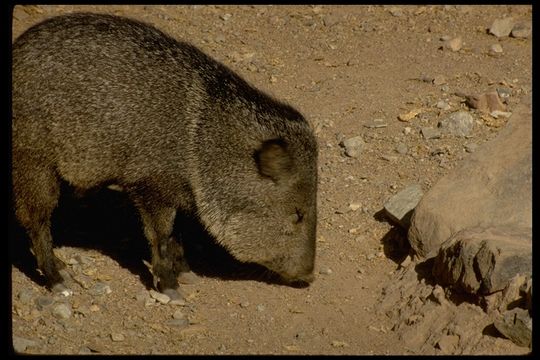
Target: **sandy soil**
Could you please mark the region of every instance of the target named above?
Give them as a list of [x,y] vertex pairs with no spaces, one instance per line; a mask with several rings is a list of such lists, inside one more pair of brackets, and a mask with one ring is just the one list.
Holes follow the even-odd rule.
[[[460,109],[468,110],[458,93],[482,93],[500,87],[509,89],[508,107],[511,112],[522,94],[532,90],[532,39],[497,38],[486,31],[495,19],[507,16],[531,22],[532,6],[50,6],[16,6],[13,16],[13,38],[44,18],[79,10],[125,15],[153,24],[176,38],[187,40],[226,64],[260,88],[294,105],[314,124],[320,145],[317,256],[317,280],[308,288],[291,288],[262,277],[259,268],[237,263],[213,244],[199,227],[187,224],[191,238],[187,251],[189,261],[200,281],[182,286],[187,299],[184,305],[161,304],[148,296],[152,278],[142,261],[150,258],[134,212],[119,193],[102,192],[77,201],[65,195],[55,216],[56,253],[79,275],[80,284],[71,298],[55,298],[46,290],[23,235],[16,231],[12,250],[12,330],[16,347],[27,353],[52,354],[102,353],[118,354],[440,354],[442,349],[425,346],[411,349],[394,333],[392,319],[377,309],[386,285],[398,282],[399,265],[408,252],[403,232],[381,214],[385,201],[407,185],[418,183],[426,191],[468,154],[464,145],[483,143],[497,135],[505,120],[490,121],[471,111],[476,121],[472,135],[467,138],[447,136],[426,141],[419,131],[424,126],[436,127],[441,117]],[[493,347],[472,350],[476,353],[519,354],[529,351],[491,332]],[[343,138],[361,135],[367,144],[359,158],[346,157],[339,143]],[[443,48],[442,37],[461,37],[464,46],[458,52]],[[422,113],[408,122],[398,121],[398,115],[420,108]],[[503,53],[490,55],[490,45],[501,44]],[[437,108],[439,100],[447,103],[450,109]],[[385,126],[368,127],[376,122]]]

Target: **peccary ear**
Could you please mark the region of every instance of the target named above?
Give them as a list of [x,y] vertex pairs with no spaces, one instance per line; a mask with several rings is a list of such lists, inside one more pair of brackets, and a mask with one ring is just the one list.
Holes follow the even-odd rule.
[[263,142],[260,148],[255,153],[255,159],[258,166],[259,173],[263,176],[268,177],[275,181],[278,181],[289,174],[292,170],[293,166],[293,160],[287,149],[288,147],[287,143],[282,139],[272,139]]

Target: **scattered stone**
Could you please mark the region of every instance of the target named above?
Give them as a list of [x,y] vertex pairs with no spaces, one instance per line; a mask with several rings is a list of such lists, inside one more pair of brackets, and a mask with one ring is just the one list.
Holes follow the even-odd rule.
[[262,304],[258,304],[256,307],[257,311],[262,312],[265,310],[265,306]]
[[82,274],[78,274],[73,277],[73,280],[85,289],[88,289],[92,286],[93,282],[92,278],[89,277],[89,276]]
[[421,130],[422,136],[423,134],[424,139],[428,140],[431,139],[437,139],[441,137],[441,134],[439,130],[431,127],[422,127]]
[[366,127],[369,128],[382,128],[387,127],[387,125],[384,121],[383,119],[375,119],[371,122],[363,125]]
[[395,156],[389,155],[381,155],[380,158],[382,159],[390,162],[394,162],[398,160],[399,159]]
[[361,208],[362,205],[357,203],[350,203],[349,206],[348,206],[351,211],[355,211]]
[[116,342],[120,342],[125,340],[125,336],[123,334],[119,333],[112,333],[111,336],[112,341]]
[[511,112],[507,112],[496,110],[492,111],[489,115],[497,119],[497,118],[501,117],[508,118],[513,114]]
[[512,89],[502,87],[496,89],[496,90],[500,98],[503,102],[507,102],[507,100],[511,97],[512,93]]
[[19,301],[24,304],[28,304],[31,303],[32,300],[34,295],[33,291],[30,289],[23,289],[19,292],[18,297]]
[[191,271],[181,271],[177,278],[179,283],[182,284],[196,284],[200,280],[198,276],[194,273]]
[[224,21],[228,21],[232,16],[232,14],[228,13],[227,13],[220,15],[220,18]]
[[67,319],[72,315],[72,311],[69,305],[68,304],[60,303],[62,304],[58,304],[54,307],[52,312],[53,316],[59,319]]
[[436,107],[439,109],[446,111],[451,109],[451,106],[445,101],[441,100],[437,102]]
[[457,136],[466,136],[470,134],[473,128],[474,122],[473,117],[466,111],[458,111],[453,113],[439,122],[438,126],[444,131],[449,134]]
[[413,130],[409,127],[405,127],[403,130],[404,135],[409,135],[412,131]]
[[453,353],[456,349],[459,342],[459,336],[455,335],[443,335],[439,341],[438,340],[437,346],[441,351],[444,354],[453,354]]
[[339,23],[341,19],[340,18],[339,16],[327,14],[323,18],[323,23],[325,27],[331,27]]
[[452,51],[455,52],[459,51],[462,48],[463,44],[461,37],[458,37],[445,41],[444,46],[444,48]]
[[496,19],[492,24],[489,30],[489,33],[494,35],[499,38],[509,36],[514,26],[514,19],[511,17],[507,17],[500,19]]
[[80,347],[80,348],[78,352],[78,354],[83,355],[87,355],[92,354],[92,350],[89,348],[85,346],[84,346]]
[[499,332],[516,344],[520,346],[527,347],[531,347],[532,329],[532,320],[527,310],[519,308],[515,308],[504,313],[503,316],[495,321],[494,325]]
[[497,43],[490,46],[490,54],[497,55],[499,55],[503,53],[503,49],[501,45]]
[[89,308],[90,311],[92,312],[96,312],[100,311],[100,307],[96,304],[92,304]]
[[531,28],[531,24],[529,23],[521,22],[516,24],[515,24],[511,32],[511,36],[515,38],[529,38],[531,34],[532,29]]
[[447,81],[445,76],[441,75],[436,75],[433,80],[433,84],[439,86],[445,84]]
[[181,298],[177,298],[179,299],[171,299],[169,303],[167,304],[171,305],[180,306],[185,306],[187,304],[185,299]]
[[185,328],[189,326],[189,321],[188,319],[184,317],[185,318],[175,319],[170,319],[165,322],[166,325],[168,326],[181,328]]
[[407,230],[410,225],[410,219],[414,209],[422,197],[423,193],[420,185],[416,184],[408,187],[399,192],[388,200],[384,205],[384,209],[387,215],[394,221]]
[[433,274],[439,283],[443,285],[450,285],[472,294],[490,294],[504,289],[517,274],[532,276],[532,236],[530,228],[521,228],[506,226],[486,228],[469,228],[458,232],[443,243],[435,259],[433,267]]
[[250,305],[249,301],[244,301],[239,304],[241,306],[239,307],[246,308],[250,306]]
[[97,282],[89,291],[92,295],[96,296],[100,296],[112,293],[112,291],[109,285],[103,282]]
[[423,111],[420,109],[414,109],[406,113],[402,114],[399,115],[398,118],[400,121],[407,122],[411,121],[414,118]]
[[492,91],[481,95],[471,95],[466,97],[466,104],[473,109],[477,109],[485,113],[489,113],[496,110],[505,111],[506,107],[499,98],[499,95],[496,91]]
[[329,275],[332,274],[333,271],[329,268],[325,266],[321,266],[321,268],[319,270],[319,274],[325,275]]
[[54,299],[48,296],[40,296],[36,299],[36,303],[39,310],[43,310],[43,309],[48,307],[54,303]]
[[347,156],[355,158],[359,156],[363,149],[365,145],[365,143],[362,137],[361,136],[357,136],[342,141],[341,140],[340,145],[345,148],[345,153]]
[[406,155],[408,153],[408,149],[407,145],[403,143],[399,143],[396,147],[396,149],[395,149],[398,153],[402,155]]
[[178,309],[179,310],[176,310],[173,314],[173,318],[176,319],[181,319],[186,318],[186,316],[182,311]]
[[354,66],[359,64],[359,60],[356,58],[352,58],[348,60],[346,64],[348,66]]
[[421,74],[419,78],[419,80],[427,83],[433,83],[434,79],[434,78],[430,76],[425,74]]
[[471,153],[475,152],[478,147],[478,144],[474,143],[467,143],[463,145],[465,146],[464,147],[466,151],[466,152]]
[[390,14],[395,17],[401,17],[403,14],[403,10],[397,7],[393,7],[389,9]]
[[36,341],[16,336],[13,336],[12,343],[13,343],[13,347],[15,351],[20,353],[25,352],[27,348],[37,346],[38,344]]
[[151,298],[155,299],[156,300],[160,303],[165,304],[169,303],[171,299],[170,298],[168,295],[158,292],[154,290],[150,290],[149,293]]
[[350,345],[344,341],[333,340],[331,343],[332,346],[335,347],[347,347]]
[[416,255],[421,258],[435,256],[442,244],[458,231],[479,226],[517,226],[532,229],[532,96],[529,94],[520,100],[506,126],[495,138],[483,144],[474,153],[467,157],[447,175],[441,178],[423,197],[414,212],[408,234],[408,240]]

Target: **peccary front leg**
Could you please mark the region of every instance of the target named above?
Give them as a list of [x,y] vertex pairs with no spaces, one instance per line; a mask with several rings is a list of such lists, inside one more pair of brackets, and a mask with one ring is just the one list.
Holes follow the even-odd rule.
[[182,270],[183,258],[183,250],[179,243],[171,236],[176,213],[176,209],[171,207],[152,207],[136,202],[140,213],[144,228],[144,233],[150,244],[152,256],[152,272],[154,279],[154,285],[159,291],[168,295],[172,298],[181,298],[182,296],[178,288],[177,274]]

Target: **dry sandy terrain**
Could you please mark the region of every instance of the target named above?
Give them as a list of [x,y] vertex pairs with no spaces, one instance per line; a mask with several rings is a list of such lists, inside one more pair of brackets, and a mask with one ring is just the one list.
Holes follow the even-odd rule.
[[[66,196],[54,217],[55,251],[80,278],[71,298],[54,297],[44,286],[23,234],[17,231],[13,248],[12,285],[12,330],[16,347],[27,353],[46,354],[380,354],[442,354],[438,347],[408,348],[392,329],[392,319],[377,309],[385,286],[396,281],[399,265],[408,253],[403,231],[380,214],[385,202],[395,193],[411,184],[420,184],[425,192],[468,154],[466,145],[483,143],[495,137],[506,120],[483,118],[472,110],[475,123],[471,137],[443,136],[437,139],[424,139],[419,129],[427,126],[436,128],[441,117],[460,109],[469,110],[459,93],[476,94],[503,87],[511,94],[507,101],[510,112],[519,101],[520,95],[532,90],[532,39],[498,38],[486,32],[495,19],[507,16],[531,22],[532,6],[92,6],[16,6],[13,18],[13,39],[35,23],[50,16],[82,10],[123,15],[148,22],[179,39],[189,41],[242,75],[251,83],[298,108],[316,128],[320,146],[316,280],[308,288],[291,288],[261,276],[261,269],[234,262],[196,226],[188,224],[191,244],[187,249],[188,261],[199,278],[196,283],[181,285],[187,299],[184,305],[163,304],[148,297],[152,279],[142,260],[149,261],[149,252],[133,210],[119,193],[104,192],[76,201]],[[482,347],[469,351],[488,354],[521,354],[529,352],[496,334],[486,334]],[[346,157],[339,144],[341,139],[362,135],[367,145],[358,158]],[[457,52],[443,47],[442,37],[462,38],[462,47]],[[398,121],[399,115],[420,108],[421,113],[409,121]],[[490,53],[491,45],[501,44],[503,53]]]

